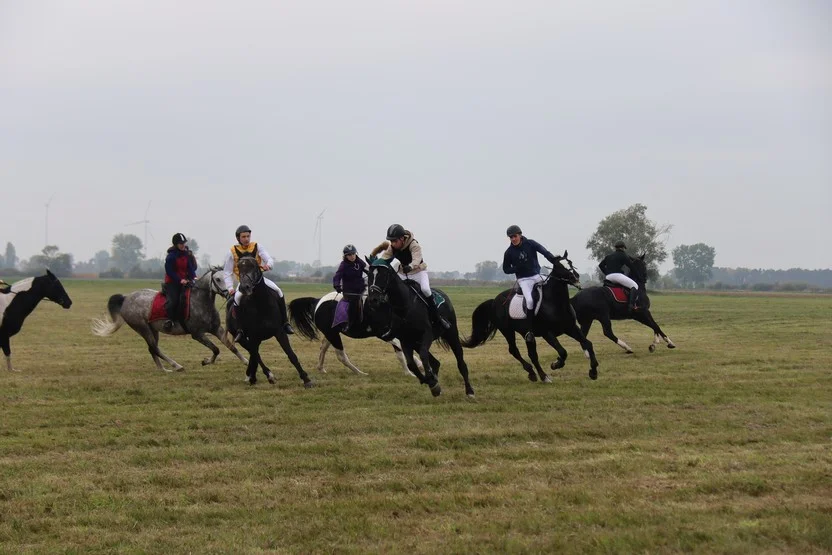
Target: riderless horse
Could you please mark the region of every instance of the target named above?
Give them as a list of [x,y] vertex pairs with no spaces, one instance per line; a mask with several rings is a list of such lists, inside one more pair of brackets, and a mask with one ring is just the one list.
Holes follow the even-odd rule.
[[572,305],[575,311],[583,333],[587,335],[594,319],[598,320],[602,327],[604,335],[623,349],[629,354],[634,352],[629,345],[613,333],[611,320],[633,319],[652,329],[654,333],[654,341],[649,346],[649,351],[654,352],[656,346],[663,340],[670,349],[677,347],[664,333],[654,319],[650,311],[650,300],[646,293],[647,270],[643,255],[631,259],[629,277],[637,283],[636,309],[631,311],[627,308],[628,292],[616,284],[605,282],[604,286],[589,287],[576,294],[572,299]]
[[[368,283],[369,289],[365,310],[373,332],[383,340],[398,338],[409,369],[422,383],[427,384],[433,396],[441,395],[441,387],[438,381],[439,361],[430,352],[431,343],[438,341],[451,349],[456,358],[458,369],[463,379],[467,396],[473,398],[475,393],[469,381],[468,368],[465,362],[455,313],[449,297],[439,289],[433,288],[439,312],[452,326],[445,330],[440,324],[431,321],[425,300],[415,282],[402,280],[384,259],[368,259],[369,265]],[[414,352],[418,353],[424,369],[424,375],[414,359]]]
[[0,347],[4,353],[8,370],[17,372],[13,366],[11,361],[10,338],[19,332],[25,319],[36,307],[42,299],[46,298],[60,305],[65,309],[69,309],[72,303],[61,282],[48,268],[45,275],[32,278],[27,278],[13,283],[6,293],[0,293]]
[[516,332],[523,336],[531,329],[534,336],[541,337],[558,352],[559,358],[550,367],[554,370],[564,367],[567,353],[555,337],[564,333],[579,342],[586,356],[590,361],[589,377],[594,380],[598,375],[597,370],[598,364],[592,344],[580,330],[570,305],[568,285],[579,286],[579,275],[569,259],[567,250],[557,261],[551,272],[542,283],[538,292],[543,296],[536,302],[534,319],[530,322],[522,308],[523,296],[514,289],[503,291],[494,298],[481,303],[472,314],[472,335],[462,344],[470,349],[484,344],[499,331],[506,339],[510,354],[520,362],[532,382],[539,380],[549,384],[551,380],[540,365],[535,340],[525,341],[532,364],[524,360],[516,344]]
[[213,364],[221,351],[206,337],[208,333],[215,336],[225,345],[244,363],[249,363],[246,359],[226,336],[226,332],[221,324],[219,314],[215,306],[216,295],[228,298],[221,267],[214,266],[197,279],[192,286],[186,289],[184,308],[186,315],[182,322],[177,321],[170,331],[164,331],[164,323],[168,316],[164,311],[164,296],[156,290],[146,289],[135,291],[127,295],[116,294],[109,298],[107,306],[109,315],[103,319],[94,319],[92,323],[92,332],[98,336],[111,336],[126,323],[145,340],[153,360],[159,370],[170,372],[162,363],[160,358],[171,365],[174,370],[183,370],[183,366],[162,352],[158,345],[160,331],[170,335],[190,335],[195,340],[211,350],[212,357],[203,359],[202,365]]
[[[249,353],[250,357],[246,373],[248,383],[253,386],[256,382],[257,363],[262,362],[259,349],[262,342],[272,337],[276,339],[294,367],[306,387],[312,387],[314,384],[302,367],[290,343],[284,328],[285,323],[279,305],[278,293],[267,286],[263,281],[262,271],[253,257],[243,257],[238,260],[239,280],[239,291],[243,294],[239,307],[229,302],[226,315],[226,323],[229,332]],[[273,376],[268,368],[264,366],[263,370],[270,383],[275,383]]]

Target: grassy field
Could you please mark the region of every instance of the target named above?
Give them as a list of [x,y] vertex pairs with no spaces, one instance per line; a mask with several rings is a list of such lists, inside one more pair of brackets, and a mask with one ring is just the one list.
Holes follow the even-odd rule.
[[[587,379],[588,363],[573,340],[562,339],[571,356],[550,384],[530,383],[500,337],[466,355],[477,397],[467,400],[451,354],[437,348],[444,394],[437,399],[401,370],[389,347],[377,340],[345,340],[350,358],[370,376],[354,376],[329,353],[326,375],[315,372],[319,344],[294,337],[292,343],[318,387],[306,391],[275,341],[265,347],[265,357],[278,375],[278,385],[245,386],[243,367],[225,348],[216,366],[200,367],[207,350],[190,339],[163,337],[162,349],[187,367],[184,373],[157,372],[140,337],[126,327],[110,338],[94,337],[89,330],[90,320],[103,314],[107,297],[156,283],[121,281],[66,281],[74,305],[68,311],[45,301],[11,342],[17,375],[0,369],[0,552],[419,552],[633,552],[828,553],[832,551],[832,297],[653,295],[653,313],[679,348],[648,353],[651,331],[633,322],[617,323],[614,328],[637,352],[629,356],[601,335],[597,324],[590,333],[600,364],[598,381]],[[466,333],[473,308],[498,290],[448,287]],[[286,284],[288,297],[319,295],[325,287]],[[539,345],[547,365],[556,358],[552,349]]]

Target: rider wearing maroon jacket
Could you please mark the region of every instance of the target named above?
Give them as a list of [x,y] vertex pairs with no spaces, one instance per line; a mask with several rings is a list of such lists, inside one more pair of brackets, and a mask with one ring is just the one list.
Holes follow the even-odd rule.
[[165,264],[165,273],[164,290],[166,297],[166,311],[168,318],[164,324],[164,331],[170,331],[178,318],[180,296],[183,287],[194,280],[196,276],[197,263],[193,253],[188,249],[186,236],[181,233],[176,233],[172,239],[172,246],[168,249]]

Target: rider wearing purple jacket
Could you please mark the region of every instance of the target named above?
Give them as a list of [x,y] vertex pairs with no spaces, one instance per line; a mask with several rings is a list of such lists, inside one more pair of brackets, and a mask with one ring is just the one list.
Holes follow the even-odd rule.
[[361,296],[366,288],[366,284],[364,278],[364,271],[367,263],[357,256],[357,249],[353,244],[347,244],[343,250],[343,259],[338,268],[333,278],[333,286],[336,292],[340,293],[344,293],[344,298],[349,304],[348,321],[342,331],[347,331],[351,322],[355,321],[358,313],[358,309]]

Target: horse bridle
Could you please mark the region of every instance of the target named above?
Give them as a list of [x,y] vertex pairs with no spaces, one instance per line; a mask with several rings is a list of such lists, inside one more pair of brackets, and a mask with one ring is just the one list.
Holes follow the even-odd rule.
[[218,294],[224,298],[228,300],[229,293],[227,289],[219,289],[214,283],[214,275],[222,270],[219,269],[209,269],[204,273],[194,282],[193,287],[197,289],[201,289],[197,285],[199,282],[205,275],[210,274],[209,280],[209,284],[207,289],[210,293],[214,293]]
[[[258,267],[256,267],[258,275],[256,279],[253,283],[251,283],[252,292],[257,285],[263,280],[263,271]],[[244,275],[241,271],[240,276],[240,280],[241,290],[245,277],[246,281],[251,281],[253,278],[250,277],[250,273],[245,273]]]

